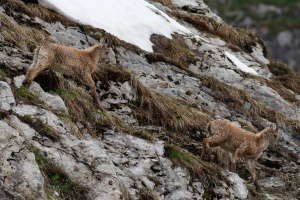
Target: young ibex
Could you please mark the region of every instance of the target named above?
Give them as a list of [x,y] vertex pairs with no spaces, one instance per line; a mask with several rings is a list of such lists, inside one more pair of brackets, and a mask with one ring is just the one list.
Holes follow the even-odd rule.
[[96,91],[96,87],[95,83],[92,78],[91,74],[93,73],[97,66],[98,61],[105,62],[108,60],[109,49],[106,44],[103,45],[97,44],[87,49],[83,50],[73,48],[52,43],[46,43],[36,48],[35,53],[32,64],[27,71],[23,84],[29,86],[32,82],[35,77],[45,69],[51,69],[60,73],[77,77],[79,80],[90,87],[93,100],[96,104],[100,104],[98,96]]
[[262,131],[256,134],[244,130],[240,128],[225,120],[216,120],[211,122],[207,125],[207,129],[208,133],[211,137],[203,139],[203,149],[201,157],[204,158],[207,153],[210,160],[211,151],[210,147],[219,147],[224,150],[233,154],[233,158],[232,162],[230,166],[230,171],[235,171],[236,164],[242,156],[245,159],[247,168],[251,174],[252,178],[250,182],[254,183],[257,190],[260,190],[257,179],[256,174],[255,166],[255,162],[266,148],[271,144],[275,144],[277,142],[279,134],[278,133],[278,128],[275,123],[266,128]]

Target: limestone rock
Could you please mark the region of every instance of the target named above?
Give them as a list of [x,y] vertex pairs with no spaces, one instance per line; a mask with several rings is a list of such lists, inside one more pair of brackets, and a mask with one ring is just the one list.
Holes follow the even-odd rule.
[[34,154],[29,151],[26,146],[24,138],[20,136],[19,132],[4,122],[0,120],[0,129],[1,133],[0,138],[0,154],[1,158],[0,165],[0,183],[1,181],[0,187],[2,186],[8,193],[12,192],[18,194],[17,196],[21,196],[21,198],[26,199],[46,199],[46,197],[43,186],[44,182],[44,179],[35,161]]
[[15,104],[15,100],[11,89],[9,85],[6,82],[0,81],[0,109],[1,109],[8,111],[12,109],[10,108]]

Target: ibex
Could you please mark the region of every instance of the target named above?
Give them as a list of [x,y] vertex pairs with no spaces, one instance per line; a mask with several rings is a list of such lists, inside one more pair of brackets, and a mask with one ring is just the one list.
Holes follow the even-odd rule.
[[83,50],[78,49],[60,45],[52,43],[46,43],[36,48],[35,53],[32,64],[27,71],[23,84],[29,86],[32,82],[35,77],[45,69],[51,69],[60,73],[77,77],[79,80],[90,87],[92,96],[95,103],[99,105],[99,99],[96,90],[96,86],[93,80],[91,75],[95,70],[97,66],[98,61],[105,62],[108,60],[109,49],[106,44],[103,45],[97,44],[87,49]]
[[249,182],[253,182],[255,186],[258,191],[260,190],[256,175],[255,162],[266,148],[271,144],[277,143],[278,137],[278,128],[275,123],[256,134],[244,130],[234,125],[228,121],[224,120],[214,120],[207,125],[207,129],[208,133],[211,137],[203,139],[203,149],[201,157],[204,158],[207,153],[210,160],[211,152],[210,147],[219,147],[224,150],[233,154],[233,158],[232,162],[230,166],[230,171],[235,171],[236,164],[242,156],[246,162],[246,166],[248,170],[251,174],[252,180]]

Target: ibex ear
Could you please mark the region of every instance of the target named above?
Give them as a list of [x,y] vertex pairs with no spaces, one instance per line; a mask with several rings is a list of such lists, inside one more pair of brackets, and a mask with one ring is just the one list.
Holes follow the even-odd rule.
[[273,122],[270,126],[271,130],[274,131],[278,130],[278,126],[274,123]]

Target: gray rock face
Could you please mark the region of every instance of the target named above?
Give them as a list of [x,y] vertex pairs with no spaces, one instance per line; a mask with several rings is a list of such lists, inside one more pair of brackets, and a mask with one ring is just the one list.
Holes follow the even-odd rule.
[[[60,97],[44,91],[38,83],[34,82],[28,89],[46,104],[38,105],[25,104],[15,99],[11,87],[21,87],[24,77],[16,74],[0,82],[0,158],[0,198],[31,199],[46,199],[43,175],[35,161],[34,154],[30,152],[30,146],[39,149],[46,157],[52,161],[75,183],[87,188],[86,198],[103,200],[118,199],[126,199],[125,196],[130,196],[134,199],[140,199],[142,190],[152,191],[160,199],[172,200],[193,199],[202,199],[213,193],[209,198],[234,199],[247,199],[251,195],[245,182],[236,174],[223,171],[229,182],[221,182],[220,186],[208,190],[201,181],[193,178],[193,174],[184,167],[176,167],[164,154],[164,147],[166,142],[178,145],[185,149],[189,144],[198,147],[191,150],[197,156],[202,144],[197,140],[190,142],[176,142],[172,136],[155,138],[152,142],[118,131],[113,127],[105,127],[97,133],[103,137],[92,138],[81,122],[63,119],[60,115],[68,115],[68,109]],[[288,117],[299,120],[299,106],[288,103],[274,90],[253,79],[244,77],[242,72],[234,62],[226,57],[225,52],[229,52],[247,66],[255,70],[259,76],[268,78],[272,76],[268,69],[261,66],[270,63],[263,55],[263,48],[259,45],[252,47],[253,53],[233,52],[226,46],[226,42],[221,39],[198,31],[189,24],[190,31],[204,38],[196,42],[189,36],[183,37],[186,44],[195,57],[195,61],[186,67],[198,76],[193,76],[173,65],[163,62],[149,63],[145,57],[144,52],[137,54],[123,47],[117,47],[109,54],[115,64],[118,59],[120,65],[132,73],[147,87],[167,96],[186,101],[196,107],[211,113],[213,118],[224,118],[232,120],[239,124],[245,124],[249,123],[249,127],[256,128],[248,122],[248,117],[236,112],[214,97],[214,91],[204,86],[199,77],[214,77],[223,83],[242,90],[249,94],[260,103],[267,106]],[[295,162],[299,150],[299,141],[292,140],[294,134],[282,125],[281,130],[283,136],[279,150],[271,150],[264,154],[258,162],[259,167],[258,174],[266,199],[277,199],[285,197],[296,200],[299,196],[299,163]],[[130,104],[135,97],[130,81],[124,83],[109,81],[107,88],[101,89],[102,83],[98,80],[97,85],[102,103],[109,113],[115,114],[137,131],[149,128],[159,135],[167,136],[162,127],[140,126],[139,121],[135,119]],[[50,24],[36,18],[35,23],[41,24],[44,30],[50,34],[50,38],[59,43],[79,48],[84,48],[88,47],[83,34],[75,28],[67,27],[58,22]],[[0,65],[19,72],[29,67],[32,59],[32,53],[21,51],[0,37],[0,46],[3,50],[0,54]],[[182,1],[172,0],[176,7],[187,12],[197,12],[221,21],[201,0]],[[37,131],[37,127],[23,122],[24,118],[37,120],[56,131],[59,135],[58,141],[53,141]],[[190,139],[195,135],[201,135],[201,130],[196,130],[195,133],[181,133]],[[246,102],[243,108],[251,110],[251,104]],[[170,9],[156,3],[156,5],[168,11]],[[262,119],[262,124],[270,124],[266,119]],[[99,42],[89,37],[89,41],[93,43]],[[248,178],[240,170],[242,178]],[[74,132],[83,137],[74,136]],[[285,179],[286,175],[291,179]]]
[[[30,91],[34,94],[38,96],[41,101],[42,101],[48,106],[55,111],[59,113],[68,113],[68,111],[65,105],[63,100],[58,95],[54,95],[46,92],[42,89],[40,85],[35,82],[33,82],[29,88]],[[22,86],[22,83],[25,77],[24,75],[16,77],[14,79],[15,86],[18,88]]]
[[[190,199],[193,195],[188,185],[189,175],[187,170],[177,167],[173,169],[170,161],[163,156],[164,152],[164,146],[162,141],[157,141],[154,143],[150,143],[145,140],[122,134],[107,134],[104,139],[105,143],[104,146],[107,150],[108,155],[112,160],[118,166],[121,179],[127,188],[130,188],[130,193],[134,196],[138,195],[135,188],[137,183],[139,186],[137,187],[142,189],[143,185],[152,190],[158,191],[159,196],[163,199]],[[199,190],[203,189],[200,186]]]
[[0,81],[0,109],[6,110],[7,111],[11,110],[11,106],[15,104],[15,100],[12,92],[10,87],[6,82]]
[[[3,190],[4,196],[8,194],[12,194],[15,198],[24,199],[47,199],[43,188],[44,179],[35,161],[34,155],[27,149],[26,145],[25,140],[16,129],[13,128],[6,123],[0,120],[0,154],[1,158],[0,165],[0,186]],[[1,197],[2,195],[0,191]]]

